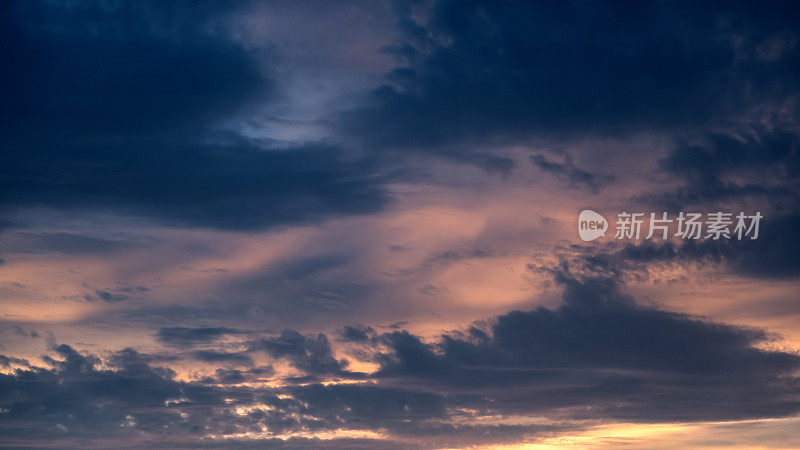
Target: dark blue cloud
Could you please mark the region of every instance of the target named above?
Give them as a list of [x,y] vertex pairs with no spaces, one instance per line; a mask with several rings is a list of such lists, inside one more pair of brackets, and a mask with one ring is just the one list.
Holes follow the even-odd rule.
[[778,175],[788,179],[796,178],[800,173],[800,137],[795,131],[777,130],[762,130],[752,133],[745,133],[739,136],[719,133],[711,134],[702,143],[693,145],[687,142],[680,143],[661,163],[664,170],[698,184],[716,184],[724,174],[744,169],[755,170],[774,167],[779,169]]
[[38,206],[109,211],[149,217],[172,224],[237,229],[263,228],[280,223],[310,221],[326,216],[370,212],[381,208],[386,201],[379,183],[367,162],[345,158],[341,149],[332,146],[298,145],[276,146],[273,142],[253,141],[219,129],[221,121],[234,119],[275,96],[275,83],[269,73],[270,56],[266,50],[253,50],[233,40],[223,24],[231,6],[198,3],[174,4],[139,2],[134,4],[72,3],[3,3],[0,59],[6,62],[0,76],[0,95],[5,99],[0,109],[0,139],[5,162],[0,170],[0,186],[6,194],[0,202],[0,210],[6,213]]
[[375,330],[371,327],[359,324],[360,325],[349,325],[342,328],[341,334],[341,338],[346,341],[361,342],[367,341],[370,337],[375,335]]
[[281,332],[280,336],[269,338],[265,338],[252,342],[249,347],[250,351],[264,350],[273,358],[287,358],[296,368],[301,370],[310,376],[329,375],[345,375],[346,361],[335,359],[330,344],[326,335],[320,333],[315,337],[307,337],[296,331],[287,329]]
[[542,170],[567,180],[572,187],[576,187],[582,185],[596,194],[601,187],[613,181],[615,176],[610,175],[598,174],[592,173],[578,168],[574,163],[569,155],[566,156],[564,162],[560,163],[548,160],[543,154],[535,154],[530,156],[531,162]]
[[5,101],[0,109],[3,134],[18,138],[17,145],[43,139],[52,144],[58,139],[75,139],[85,142],[104,137],[120,141],[133,138],[192,132],[235,111],[257,95],[270,95],[273,89],[272,82],[262,74],[258,61],[242,46],[235,43],[216,30],[230,7],[226,5],[213,6],[183,2],[167,5],[157,2],[138,2],[130,4],[107,4],[96,2],[65,4],[54,2],[4,2],[1,57],[5,61],[0,88]]
[[684,181],[684,185],[674,190],[641,195],[641,199],[672,211],[679,211],[687,207],[708,205],[718,201],[734,199],[757,198],[765,208],[777,208],[781,213],[796,212],[800,207],[797,201],[800,185],[798,181],[800,173],[800,136],[795,129],[768,129],[754,125],[755,130],[733,133],[712,133],[694,141],[680,141],[659,163],[659,171]]
[[351,111],[344,118],[344,128],[370,143],[398,146],[434,146],[436,151],[449,152],[466,140],[488,143],[531,136],[568,137],[592,134],[622,135],[649,130],[695,130],[739,118],[755,106],[781,102],[797,91],[800,50],[796,44],[798,9],[792,2],[770,2],[768,6],[743,2],[610,4],[606,2],[548,2],[432,1],[425,14],[413,14],[413,8],[402,8],[399,27],[405,38],[386,50],[397,55],[402,65],[388,76],[389,83],[374,92],[368,105]]
[[114,293],[102,290],[95,290],[94,295],[86,294],[84,298],[88,301],[94,301],[99,299],[104,302],[111,303],[126,301],[130,298],[128,295],[118,293]]
[[126,414],[135,409],[152,411],[143,415],[163,421],[163,426],[169,427],[174,420],[169,418],[172,414],[155,412],[152,408],[161,408],[167,398],[181,396],[180,385],[170,380],[174,374],[167,370],[153,369],[134,350],[125,350],[116,355],[111,362],[119,371],[97,370],[94,366],[100,361],[94,356],[81,354],[68,345],[61,345],[54,349],[62,360],[46,359],[53,365],[52,369],[34,368],[19,370],[13,375],[0,375],[0,399],[7,414],[1,428],[6,439],[16,438],[37,439],[58,438],[70,433],[93,433],[100,429],[120,429],[119,424],[124,422]]
[[5,212],[37,205],[74,208],[103,208],[117,212],[144,215],[173,224],[241,229],[250,229],[290,222],[303,222],[327,216],[370,212],[380,209],[387,200],[378,180],[369,176],[367,166],[360,162],[344,162],[340,149],[323,146],[311,146],[266,150],[240,142],[223,145],[190,144],[183,142],[168,146],[164,144],[82,145],[63,145],[12,156],[2,171],[2,187],[7,193],[0,205]]
[[[620,291],[617,282],[610,278],[576,279],[559,269],[555,277],[564,287],[564,304],[557,309],[539,308],[533,311],[515,311],[499,316],[488,330],[473,328],[465,332],[444,334],[438,343],[430,344],[405,331],[385,334],[377,339],[392,350],[377,357],[382,366],[377,376],[414,385],[428,384],[439,392],[479,392],[493,400],[482,405],[503,404],[506,411],[544,411],[554,407],[592,406],[590,415],[640,421],[677,420],[721,420],[769,415],[789,416],[800,410],[800,404],[794,398],[800,386],[791,375],[800,365],[800,358],[795,354],[758,349],[758,345],[771,339],[764,331],[710,322],[703,319],[641,306]],[[660,396],[663,391],[672,392],[668,397]]]

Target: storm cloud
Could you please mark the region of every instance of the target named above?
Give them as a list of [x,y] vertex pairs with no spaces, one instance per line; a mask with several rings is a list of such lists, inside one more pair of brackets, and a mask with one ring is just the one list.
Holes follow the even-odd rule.
[[[553,309],[541,307],[530,311],[511,311],[461,330],[448,332],[432,342],[406,331],[391,331],[358,342],[380,366],[366,378],[367,384],[296,383],[296,377],[284,389],[235,384],[249,380],[279,377],[270,367],[217,370],[217,377],[178,382],[165,361],[127,349],[111,354],[105,361],[109,369],[96,368],[103,359],[63,344],[52,347],[57,358],[44,358],[51,368],[23,367],[0,377],[3,386],[0,406],[7,412],[2,425],[7,436],[20,437],[33,425],[42,431],[38,438],[101,439],[105,429],[131,427],[153,438],[168,433],[175,442],[192,443],[208,435],[266,428],[277,434],[298,430],[385,429],[394,442],[412,444],[421,436],[436,436],[444,442],[492,442],[572,428],[569,421],[603,417],[638,422],[681,421],[713,421],[787,416],[800,412],[800,381],[796,377],[800,357],[794,353],[763,349],[762,345],[776,339],[762,330],[725,324],[641,305],[612,278],[579,279],[559,269],[554,276],[563,290],[563,304]],[[252,342],[245,353],[194,352],[192,356],[216,365],[234,361],[251,365],[250,355],[264,350],[271,358],[286,359],[297,369],[320,380],[356,376],[337,360],[325,335],[309,336],[287,329],[279,335]],[[559,411],[564,423],[547,426],[455,425],[459,410],[472,410],[477,416],[499,414],[547,415]],[[254,404],[249,414],[233,414],[234,409]],[[196,335],[219,335],[223,332],[197,331]],[[222,414],[228,422],[212,422]],[[115,405],[111,415],[104,405]]]
[[[659,447],[656,437],[668,434],[670,447],[738,444],[769,438],[776,446],[797,447],[785,431],[800,420],[800,315],[797,299],[800,211],[800,8],[790,2],[554,2],[425,0],[410,2],[0,2],[0,303],[3,314],[0,333],[0,445],[16,447],[454,448],[527,443]],[[608,217],[620,212],[761,212],[759,239],[616,239],[610,235],[580,243],[574,221],[585,208]]]
[[424,146],[447,149],[463,141],[489,142],[538,134],[555,137],[595,134],[626,135],[644,130],[687,129],[722,124],[725,119],[737,119],[755,105],[784,101],[783,95],[797,90],[798,48],[793,34],[798,10],[789,2],[773,2],[764,7],[743,2],[720,4],[641,3],[636,5],[613,5],[602,2],[563,2],[548,4],[524,2],[442,1],[436,1],[424,16],[411,7],[403,8],[397,24],[404,37],[385,49],[398,57],[399,65],[387,78],[391,82],[374,91],[368,105],[351,111],[343,118],[347,128],[372,143],[405,147]]
[[223,21],[232,8],[227,5],[177,4],[164,8],[153,2],[122,5],[87,3],[71,5],[10,3],[4,4],[1,58],[9,63],[2,74],[3,120],[0,130],[5,163],[0,173],[4,195],[0,208],[7,213],[36,206],[73,209],[102,208],[180,225],[244,229],[262,228],[281,223],[306,221],[324,217],[377,211],[386,201],[379,183],[369,175],[364,162],[343,156],[342,149],[329,145],[291,145],[243,138],[222,125],[257,103],[269,100],[276,90],[268,68],[270,58],[233,40],[224,30]]

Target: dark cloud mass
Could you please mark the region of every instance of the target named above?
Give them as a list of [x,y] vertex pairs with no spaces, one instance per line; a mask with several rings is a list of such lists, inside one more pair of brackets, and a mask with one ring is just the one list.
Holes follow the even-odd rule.
[[[509,408],[528,410],[591,406],[592,414],[635,420],[718,420],[740,418],[772,412],[793,413],[800,405],[793,399],[798,380],[786,377],[799,367],[800,358],[793,354],[759,350],[754,346],[769,338],[762,331],[712,323],[696,318],[639,306],[630,298],[619,292],[615,282],[609,279],[589,279],[582,282],[559,274],[564,287],[564,305],[555,310],[543,308],[528,312],[515,311],[499,317],[489,332],[471,328],[463,336],[445,335],[437,346],[426,345],[407,332],[396,332],[382,337],[395,352],[385,357],[380,374],[385,377],[420,379],[457,391],[490,393]],[[504,395],[502,386],[518,386]],[[526,401],[525,391],[537,401]]]
[[250,350],[264,350],[271,356],[275,358],[287,358],[296,368],[301,370],[310,376],[323,375],[344,375],[346,363],[335,359],[327,336],[319,333],[315,338],[305,336],[294,330],[285,330],[277,337],[264,339],[254,342],[250,345]]
[[88,301],[93,301],[97,299],[109,303],[117,302],[121,302],[129,299],[129,296],[122,294],[117,294],[106,291],[100,290],[95,290],[95,295],[88,294],[84,297]]
[[[642,306],[623,292],[617,281],[607,278],[580,279],[559,268],[554,275],[564,289],[562,307],[510,312],[465,330],[446,333],[436,342],[427,342],[407,331],[394,331],[359,341],[381,366],[366,383],[352,384],[289,383],[286,387],[256,387],[236,384],[276,376],[271,367],[217,370],[215,377],[178,382],[172,369],[157,367],[161,360],[126,348],[105,358],[106,369],[99,368],[102,358],[54,343],[55,358],[44,358],[51,368],[34,367],[8,357],[4,364],[23,365],[10,374],[0,375],[0,403],[5,415],[0,427],[9,442],[16,442],[35,428],[37,439],[85,439],[100,443],[109,429],[119,436],[185,445],[209,436],[267,429],[276,435],[300,430],[383,429],[387,440],[403,446],[423,445],[430,438],[447,444],[497,442],[570,428],[569,423],[535,426],[458,423],[459,411],[466,410],[475,416],[501,414],[549,415],[557,411],[563,419],[614,418],[640,422],[721,420],[787,416],[800,411],[798,370],[800,358],[797,354],[760,348],[772,338],[762,330],[710,322],[704,319]],[[263,351],[274,358],[285,358],[304,374],[325,379],[357,376],[335,359],[325,334],[310,338],[290,329],[277,336],[254,340],[246,353],[229,354],[205,350],[193,352],[193,357],[219,364],[234,362],[252,366],[250,355]],[[219,329],[201,329],[174,333],[217,337],[226,331]],[[233,438],[213,445],[241,445]],[[250,407],[250,413],[235,414],[238,407]]]
[[398,21],[405,38],[386,49],[402,62],[388,79],[392,82],[376,90],[368,106],[348,112],[343,121],[348,129],[372,143],[400,146],[431,146],[448,149],[463,140],[484,141],[539,135],[558,137],[597,134],[625,135],[646,130],[689,129],[724,124],[726,120],[741,118],[752,106],[782,102],[798,88],[796,75],[800,62],[795,36],[798,8],[791,2],[746,3],[716,3],[646,2],[619,4],[603,2],[467,2],[435,1],[428,14],[414,14],[412,9]]
[[776,207],[781,215],[798,212],[797,200],[800,189],[797,178],[800,173],[800,139],[796,127],[768,129],[758,127],[754,130],[747,130],[736,133],[716,133],[704,136],[695,142],[679,141],[667,156],[660,161],[658,170],[683,180],[684,184],[679,189],[642,196],[650,203],[675,211],[694,206],[701,206],[727,200],[758,199],[764,207]]
[[566,156],[564,163],[560,163],[548,160],[544,155],[538,154],[530,155],[531,162],[542,170],[567,180],[571,186],[583,185],[595,193],[604,185],[613,181],[614,177],[610,175],[596,174],[580,169],[576,166],[569,155]]
[[344,340],[357,342],[366,341],[370,336],[374,335],[375,331],[371,327],[362,325],[349,325],[345,326],[341,332],[341,336]]
[[263,144],[219,129],[220,123],[275,95],[268,54],[247,48],[226,35],[223,24],[229,5],[137,2],[129,4],[82,3],[74,4],[6,2],[3,6],[0,58],[8,62],[0,74],[2,152],[5,162],[0,170],[0,185],[5,192],[0,207],[5,213],[36,206],[79,209],[108,208],[124,214],[142,215],[175,224],[236,229],[261,228],[280,223],[300,222],[327,216],[375,211],[386,202],[381,189],[360,161],[345,160],[340,149],[332,146]]

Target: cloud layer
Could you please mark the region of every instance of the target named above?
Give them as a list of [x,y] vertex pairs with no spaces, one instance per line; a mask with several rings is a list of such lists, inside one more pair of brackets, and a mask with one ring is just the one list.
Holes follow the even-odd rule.
[[[800,418],[800,302],[797,228],[800,224],[799,9],[791,2],[638,3],[625,5],[589,1],[552,3],[425,0],[413,2],[62,2],[5,2],[0,5],[0,311],[0,445],[19,447],[445,448],[519,443],[659,447],[652,437],[667,432],[668,448],[761,442],[796,448],[788,431]],[[618,212],[761,212],[763,219],[758,240],[615,240],[611,235],[580,244],[574,222],[584,208],[612,217]]]

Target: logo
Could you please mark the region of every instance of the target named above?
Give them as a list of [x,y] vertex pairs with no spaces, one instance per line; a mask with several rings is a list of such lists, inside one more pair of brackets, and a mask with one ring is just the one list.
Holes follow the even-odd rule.
[[578,232],[581,239],[586,242],[594,240],[604,235],[608,228],[608,221],[598,213],[591,210],[584,210],[579,214],[578,227]]
[[[659,238],[665,241],[675,238],[686,240],[709,239],[713,240],[726,239],[731,240],[758,239],[760,223],[764,216],[758,211],[751,215],[741,212],[736,215],[732,212],[712,212],[705,214],[697,212],[679,213],[670,217],[670,213],[666,212],[645,214],[641,212],[631,213],[623,211],[616,216],[615,239],[637,240]],[[582,240],[588,242],[604,236],[609,227],[608,221],[601,215],[591,210],[584,210],[579,214],[578,225],[579,236]]]

